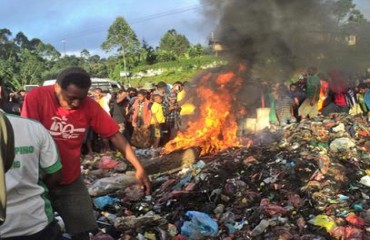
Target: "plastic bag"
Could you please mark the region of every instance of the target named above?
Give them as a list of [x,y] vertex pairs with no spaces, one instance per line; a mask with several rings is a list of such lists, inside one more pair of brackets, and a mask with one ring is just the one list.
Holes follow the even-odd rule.
[[360,183],[368,187],[370,187],[370,176],[367,175],[367,176],[362,177],[360,181]]
[[364,219],[359,217],[352,213],[353,214],[349,214],[346,218],[346,221],[350,223],[355,226],[360,227],[364,227],[366,224]]
[[186,221],[181,228],[181,234],[185,236],[189,239],[201,239],[208,236],[209,237],[213,237],[217,236],[218,230],[218,226],[217,222],[213,220],[210,216],[205,213],[200,212],[196,211],[189,211],[184,214],[192,220],[190,221]]
[[120,164],[120,162],[113,160],[112,159],[110,156],[103,156],[100,161],[99,164],[99,168],[102,169],[112,169],[116,167]]
[[103,197],[98,197],[93,200],[94,205],[99,209],[103,209],[104,207],[112,205],[121,201],[117,198],[113,198],[109,196],[101,196]]
[[342,227],[337,227],[332,230],[331,235],[337,239],[344,239],[357,240],[361,240],[365,239],[363,230],[360,230],[360,229],[348,226],[340,226]]
[[108,194],[120,189],[124,189],[132,185],[137,183],[137,180],[134,175],[121,174],[117,174],[117,175],[111,177],[103,178],[99,179],[92,184],[88,189],[88,191],[91,196],[99,196]]
[[343,137],[344,138],[338,138],[334,140],[330,143],[330,150],[334,152],[343,151],[348,151],[352,148],[356,146],[356,145],[351,139]]
[[260,235],[269,227],[270,223],[268,220],[263,219],[252,231],[251,234],[251,236],[256,236]]
[[335,227],[337,227],[336,223],[335,222],[331,217],[324,215],[317,215],[317,216],[313,218],[308,222],[314,225],[322,227],[326,229],[326,231],[330,233]]

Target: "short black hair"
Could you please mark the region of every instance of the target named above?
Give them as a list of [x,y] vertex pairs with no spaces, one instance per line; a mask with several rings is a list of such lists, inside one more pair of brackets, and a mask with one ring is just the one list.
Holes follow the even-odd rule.
[[57,82],[61,87],[62,89],[66,89],[70,84],[74,84],[75,85],[79,88],[84,89],[90,88],[91,84],[91,80],[89,74],[83,69],[79,67],[69,67],[60,72],[58,76],[57,77]]
[[134,92],[136,95],[138,91],[137,89],[133,87],[130,87],[126,89],[128,90],[126,91],[130,92]]
[[181,81],[177,81],[173,83],[173,85],[178,84],[182,86],[183,86],[183,83]]
[[124,88],[123,88],[119,90],[118,93],[119,94],[124,93],[122,92],[127,92],[129,91]]
[[101,94],[103,92],[102,88],[96,87],[98,88],[94,88],[93,91],[99,91]]
[[368,85],[365,83],[361,83],[356,87],[359,89],[364,89],[368,88]]
[[137,94],[140,95],[138,94],[145,96],[147,96],[148,92],[146,90],[142,89],[140,90],[139,90]]
[[158,81],[157,88],[166,88],[167,86],[167,85],[164,81],[160,81],[159,83]]

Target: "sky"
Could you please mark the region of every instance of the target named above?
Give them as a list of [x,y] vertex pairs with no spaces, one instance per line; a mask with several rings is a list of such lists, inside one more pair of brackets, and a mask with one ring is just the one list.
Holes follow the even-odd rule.
[[[214,26],[203,17],[200,0],[63,0],[0,0],[0,28],[8,28],[15,35],[21,31],[30,39],[37,38],[56,47],[61,53],[78,54],[84,49],[89,50],[91,54],[105,55],[99,46],[106,39],[108,28],[118,16],[123,16],[137,34],[140,40],[144,39],[153,46],[157,46],[161,37],[170,29],[175,29],[179,33],[183,34],[194,44],[198,43],[206,44]],[[370,19],[370,0],[354,0],[359,9]]]

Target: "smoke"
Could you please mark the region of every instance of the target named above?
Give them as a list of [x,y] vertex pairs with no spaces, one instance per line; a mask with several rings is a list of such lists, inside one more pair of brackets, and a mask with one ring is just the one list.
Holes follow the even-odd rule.
[[214,36],[224,47],[224,53],[230,62],[246,62],[250,69],[253,76],[276,82],[286,81],[297,68],[315,65],[322,69],[328,67],[332,58],[335,53],[333,44],[338,23],[331,11],[331,5],[336,1],[332,0],[232,0],[224,1],[202,0],[204,11],[209,20],[217,23]]

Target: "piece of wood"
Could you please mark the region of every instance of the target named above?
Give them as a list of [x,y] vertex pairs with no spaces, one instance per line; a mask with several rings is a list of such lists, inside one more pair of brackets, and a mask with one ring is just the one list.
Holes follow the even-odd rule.
[[183,167],[190,166],[196,162],[199,158],[200,154],[200,148],[193,147],[187,149],[181,150],[177,150],[168,154],[162,155],[161,156],[148,159],[140,159],[141,163],[148,174],[154,174],[166,172],[178,168]]

